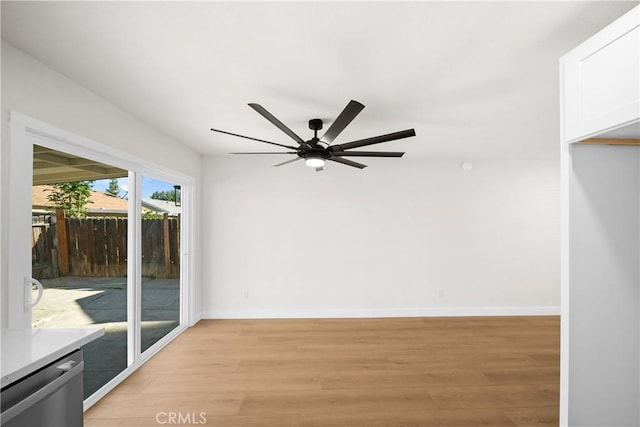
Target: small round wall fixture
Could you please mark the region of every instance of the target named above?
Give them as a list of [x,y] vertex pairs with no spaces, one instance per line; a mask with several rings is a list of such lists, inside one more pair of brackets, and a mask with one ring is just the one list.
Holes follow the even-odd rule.
[[464,171],[468,172],[472,170],[473,168],[473,163],[470,161],[465,161],[461,163],[461,167]]

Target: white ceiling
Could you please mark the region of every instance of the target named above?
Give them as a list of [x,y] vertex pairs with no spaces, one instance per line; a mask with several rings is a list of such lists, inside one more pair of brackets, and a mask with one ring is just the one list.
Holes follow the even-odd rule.
[[210,132],[213,127],[286,144],[293,142],[245,104],[253,101],[262,105],[306,140],[313,135],[306,125],[309,118],[334,119],[351,98],[367,106],[338,139],[338,143],[415,127],[418,137],[382,144],[375,149],[406,150],[409,156],[439,158],[556,158],[559,150],[558,58],[639,2],[499,2],[495,3],[465,2],[318,2],[2,2],[2,38],[159,130],[207,155],[232,151],[268,151],[276,147]]

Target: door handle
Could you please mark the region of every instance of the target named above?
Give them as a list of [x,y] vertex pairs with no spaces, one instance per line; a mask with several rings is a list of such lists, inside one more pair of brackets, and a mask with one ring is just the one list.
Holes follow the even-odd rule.
[[[25,277],[25,287],[24,310],[26,311],[30,310],[34,306],[39,303],[42,298],[43,294],[43,285],[38,280],[31,277]],[[31,293],[34,285],[37,287],[38,293],[37,297],[33,302],[31,298]]]

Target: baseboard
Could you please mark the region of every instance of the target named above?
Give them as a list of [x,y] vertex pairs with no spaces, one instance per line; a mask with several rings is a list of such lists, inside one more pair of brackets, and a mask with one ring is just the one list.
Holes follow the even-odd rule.
[[202,312],[198,312],[194,314],[193,314],[189,320],[188,325],[190,327],[194,326],[196,324],[201,320],[203,319],[203,314]]
[[410,308],[354,309],[239,309],[205,311],[201,313],[201,319],[257,319],[280,318],[368,318],[391,317],[433,317],[476,316],[525,316],[548,315],[560,315],[560,306],[543,306],[541,307],[466,307]]

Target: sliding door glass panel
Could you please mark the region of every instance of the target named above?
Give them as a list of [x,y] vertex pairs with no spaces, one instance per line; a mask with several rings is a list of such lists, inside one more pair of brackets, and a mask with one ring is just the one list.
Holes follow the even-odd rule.
[[128,203],[126,189],[128,171],[66,153],[34,145],[33,151],[32,224],[32,277],[41,281],[44,287],[43,299],[32,309],[32,327],[37,328],[76,328],[96,326],[105,328],[105,335],[83,347],[85,368],[84,373],[84,397],[88,397],[108,382],[127,367],[127,281]]
[[141,352],[145,351],[179,325],[180,320],[181,220],[180,186],[167,182],[143,176],[142,181],[141,258]]

